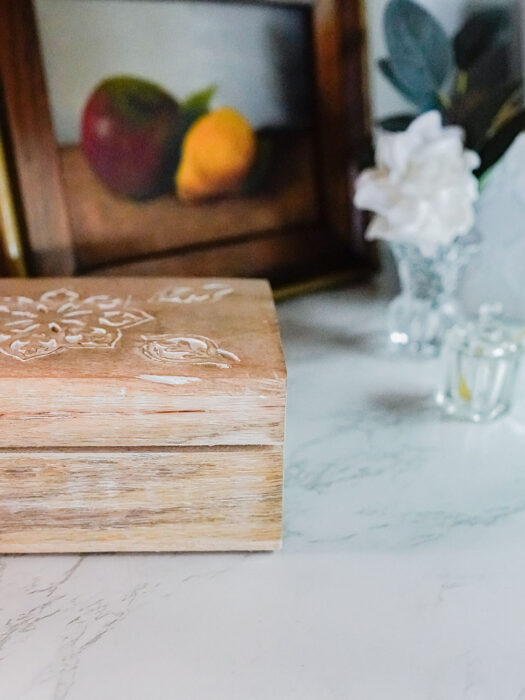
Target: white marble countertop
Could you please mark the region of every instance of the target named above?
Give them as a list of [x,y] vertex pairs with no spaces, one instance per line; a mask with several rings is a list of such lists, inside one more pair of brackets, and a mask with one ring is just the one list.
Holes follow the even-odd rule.
[[337,291],[292,300],[281,305],[280,312],[289,372],[283,550],[276,554],[28,556],[0,558],[0,700],[525,700],[525,391],[512,414],[490,425],[469,425],[440,419],[430,397],[437,371],[437,363],[394,360],[372,351],[377,330],[381,328],[385,304],[371,292]]

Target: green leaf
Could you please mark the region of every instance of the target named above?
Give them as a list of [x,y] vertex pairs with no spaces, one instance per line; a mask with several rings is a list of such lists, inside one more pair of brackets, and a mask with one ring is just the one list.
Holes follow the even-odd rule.
[[398,79],[405,85],[418,85],[417,93],[436,94],[451,73],[453,66],[453,55],[452,44],[442,27],[430,13],[412,0],[390,0],[384,12],[384,30],[393,70]]
[[378,66],[383,74],[401,94],[414,104],[424,111],[434,108],[437,102],[435,93],[432,91],[428,92],[428,87],[424,80],[410,84],[405,84],[401,76],[397,75],[390,59],[383,58],[378,61]]
[[188,111],[201,111],[203,114],[209,111],[210,102],[215,95],[218,88],[216,85],[212,84],[204,89],[191,94],[182,102],[182,108]]
[[210,111],[210,103],[217,90],[217,85],[210,85],[204,89],[191,94],[180,104],[180,116],[177,132],[177,146],[176,151],[175,160],[179,165],[180,161],[183,141],[187,132],[193,123]]
[[491,177],[497,164],[496,164],[487,168],[483,173],[479,175],[478,186],[480,195],[483,192],[491,180]]
[[507,43],[508,37],[503,36],[510,30],[510,14],[507,8],[490,7],[476,11],[470,14],[466,21],[455,37],[453,43],[456,64],[460,70],[466,70],[483,54],[490,50],[495,43],[503,41]]
[[478,179],[501,158],[518,135],[525,130],[525,111],[524,109],[511,119],[507,121],[495,135],[494,137],[489,140],[479,154],[481,159],[481,165],[476,172]]
[[475,150],[479,151],[490,134],[494,121],[504,106],[508,106],[510,111],[511,105],[516,104],[517,105],[521,95],[521,81],[514,81],[484,94],[480,102],[460,119],[460,123],[465,129],[467,136],[467,146]]
[[217,85],[211,85],[200,91],[193,93],[184,100],[180,106],[181,117],[179,130],[181,140],[185,134],[195,121],[206,114],[210,111],[210,103],[217,90]]
[[470,90],[475,89],[488,89],[499,86],[504,83],[508,83],[516,74],[513,68],[510,44],[497,43],[484,52],[469,66],[468,73],[468,85]]

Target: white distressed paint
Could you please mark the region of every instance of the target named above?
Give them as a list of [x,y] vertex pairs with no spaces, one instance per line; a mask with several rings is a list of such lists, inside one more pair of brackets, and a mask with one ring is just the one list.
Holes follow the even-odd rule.
[[161,384],[170,385],[182,385],[189,384],[202,381],[197,377],[174,376],[152,375],[140,375],[136,378],[143,380]]
[[132,307],[130,299],[123,299],[106,295],[96,295],[83,299],[77,292],[63,288],[45,292],[37,300],[21,296],[0,297],[0,307],[2,314],[0,321],[0,352],[22,362],[34,360],[72,349],[98,350],[103,349],[114,349],[122,337],[122,331],[155,319],[145,311]]

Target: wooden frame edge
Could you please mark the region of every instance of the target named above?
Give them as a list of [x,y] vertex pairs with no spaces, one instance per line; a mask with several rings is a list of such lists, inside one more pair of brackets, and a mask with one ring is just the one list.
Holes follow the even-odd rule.
[[7,159],[3,135],[2,127],[0,123],[0,232],[1,246],[4,253],[10,274],[17,277],[27,277],[27,270],[24,249],[19,221],[11,188]]
[[8,126],[8,137],[11,143],[13,160],[19,194],[24,213],[25,231],[30,250],[28,261],[31,271],[45,276],[56,275],[70,275],[75,271],[72,240],[57,150],[54,138],[33,4],[31,0],[0,0],[0,12],[3,20],[0,24],[0,77]]

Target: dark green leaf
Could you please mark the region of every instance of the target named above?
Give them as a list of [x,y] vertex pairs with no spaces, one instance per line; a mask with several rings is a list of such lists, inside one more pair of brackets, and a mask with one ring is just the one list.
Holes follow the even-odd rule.
[[510,14],[508,9],[504,8],[491,7],[477,11],[471,14],[455,37],[453,44],[457,67],[462,70],[467,70],[481,55],[489,50],[496,42],[500,42],[509,29],[510,25]]
[[217,91],[217,86],[211,85],[206,88],[190,95],[180,104],[180,117],[177,132],[177,145],[175,159],[178,164],[180,162],[182,145],[186,133],[195,121],[209,112],[211,100]]
[[458,93],[453,94],[449,111],[449,115],[450,123],[458,124],[465,127],[471,113],[480,106],[486,97],[488,91],[470,90],[460,94]]
[[467,136],[467,146],[478,151],[486,140],[496,117],[503,107],[505,105],[517,104],[521,93],[520,89],[521,81],[514,81],[489,92],[485,92],[479,102],[469,111],[462,115],[458,120],[465,129]]
[[379,124],[384,130],[394,132],[404,131],[416,117],[418,115],[410,114],[397,114],[384,119],[379,122]]
[[521,132],[525,130],[525,109],[503,125],[501,129],[486,144],[480,153],[481,163],[480,168],[476,171],[476,175],[480,177],[502,157],[514,140]]
[[475,89],[480,90],[498,87],[511,81],[515,75],[512,65],[512,59],[510,45],[502,43],[497,43],[481,54],[470,66],[468,72],[468,89]]
[[428,94],[437,93],[453,69],[453,56],[452,45],[443,28],[429,12],[412,0],[390,0],[384,12],[384,27],[386,40],[394,73],[405,86],[417,85],[420,93],[420,86],[425,85],[424,92]]
[[212,99],[215,95],[218,89],[216,85],[210,85],[204,89],[191,94],[183,101],[182,106],[185,110],[200,111],[204,114],[209,110],[209,106]]
[[195,121],[209,112],[211,100],[218,89],[214,84],[202,90],[192,94],[182,102],[180,106],[181,114],[180,128],[181,140]]
[[389,59],[383,58],[378,61],[378,66],[384,75],[401,94],[423,111],[434,108],[437,102],[435,94],[432,90],[428,93],[428,88],[423,75],[421,80],[415,82],[409,85],[403,82],[402,77],[398,76],[394,70],[392,63]]

